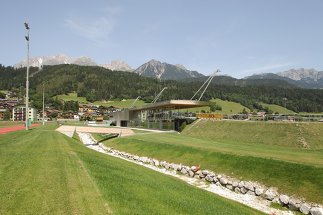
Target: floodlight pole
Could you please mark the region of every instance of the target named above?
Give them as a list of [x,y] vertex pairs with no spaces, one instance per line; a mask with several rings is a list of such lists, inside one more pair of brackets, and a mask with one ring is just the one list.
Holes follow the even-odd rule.
[[44,106],[45,97],[44,96],[45,86],[43,81],[43,104],[42,117],[42,123],[44,126],[45,123],[44,116],[45,110],[45,104]]
[[25,36],[26,42],[27,40],[27,66],[26,83],[26,99],[25,104],[26,102],[25,118],[25,122],[26,130],[28,130],[29,122],[29,103],[28,105],[29,99],[29,37],[30,39],[29,34],[30,29],[28,23],[25,22],[24,24],[27,31],[27,36]]

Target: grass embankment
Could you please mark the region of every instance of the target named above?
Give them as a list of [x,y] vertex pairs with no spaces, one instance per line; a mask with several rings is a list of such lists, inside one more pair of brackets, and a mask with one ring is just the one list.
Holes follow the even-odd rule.
[[[203,169],[208,169],[246,180],[258,181],[268,186],[275,186],[279,188],[280,192],[286,193],[290,195],[294,194],[305,198],[310,201],[323,203],[323,194],[321,191],[323,188],[323,137],[322,132],[323,128],[323,124],[297,124],[278,124],[243,122],[209,122],[211,121],[195,125],[192,129],[187,129],[181,134],[162,134],[140,135],[124,138],[117,138],[105,143],[109,146],[121,150],[143,156],[148,156],[163,160],[191,165],[195,165],[200,164]],[[300,134],[310,145],[312,149],[303,149],[298,147],[297,140]],[[297,131],[301,125],[301,132]]]
[[[128,108],[132,105],[135,100],[136,99],[125,99],[121,100],[105,101],[98,101],[94,102],[94,105],[111,106],[117,107],[120,108]],[[138,106],[142,106],[146,103],[145,102],[141,100],[137,100],[134,105],[135,106],[140,107]]]
[[[106,106],[112,106],[120,108],[128,108],[132,105],[135,100],[136,99],[124,99],[120,100],[104,101],[96,101],[92,103],[93,105]],[[84,97],[78,97],[77,93],[73,92],[71,93],[66,94],[68,95],[59,95],[56,97],[60,100],[67,101],[78,101],[79,103],[86,104],[91,103]],[[139,101],[138,99],[134,105],[135,106],[142,106],[146,103],[144,101],[139,99]]]
[[274,113],[285,114],[295,114],[295,112],[288,109],[284,107],[277,105],[273,104],[259,103],[264,107],[266,107]]
[[[218,105],[222,107],[222,110],[220,111],[218,110],[213,113],[230,114],[234,114],[241,113],[243,110],[244,109],[249,112],[250,110],[246,107],[242,105],[239,103],[228,101],[223,100],[219,99],[214,99],[210,100],[210,102],[214,102]],[[207,112],[211,111],[209,106],[205,106],[207,107],[191,108],[187,109],[183,109],[182,111],[195,112],[200,112],[203,110]]]
[[183,182],[173,178],[137,165],[90,150],[77,141],[73,139],[54,131],[55,125],[47,125],[27,131],[20,131],[0,136],[0,214],[137,214],[196,214],[202,212],[206,214],[259,214],[259,212],[234,202],[219,197],[215,195],[193,187]]
[[68,95],[59,95],[55,96],[57,97],[57,99],[65,101],[78,101],[80,103],[88,103],[88,102],[85,97],[78,97],[77,93],[73,92],[71,93],[66,94]]

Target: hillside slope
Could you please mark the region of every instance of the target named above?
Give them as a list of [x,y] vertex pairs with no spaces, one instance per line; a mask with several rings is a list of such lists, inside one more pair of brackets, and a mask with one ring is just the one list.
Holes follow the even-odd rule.
[[[54,96],[65,94],[75,91],[80,97],[84,97],[91,102],[104,100],[125,99],[133,99],[139,96],[146,102],[151,102],[158,93],[165,87],[167,87],[160,98],[160,100],[180,99],[190,99],[203,83],[205,78],[198,78],[180,81],[170,80],[160,80],[144,77],[134,73],[128,72],[114,72],[105,68],[96,66],[60,65],[55,66],[44,66],[43,70],[39,72],[37,68],[31,68],[30,72],[32,76],[30,79],[30,98],[34,101],[38,108],[41,108],[42,90],[43,83],[45,83],[47,101]],[[292,87],[280,87],[269,82],[265,82],[238,80],[228,77],[220,77],[216,76],[202,98],[202,100],[207,101],[214,98],[236,102],[250,109],[257,109],[257,104],[261,102],[283,106],[295,112],[323,112],[323,90],[308,89],[304,89]],[[25,79],[25,69],[15,69],[11,67],[4,67],[0,66],[0,89],[5,90],[12,90],[22,97],[24,93]],[[221,79],[226,81],[221,83]]]

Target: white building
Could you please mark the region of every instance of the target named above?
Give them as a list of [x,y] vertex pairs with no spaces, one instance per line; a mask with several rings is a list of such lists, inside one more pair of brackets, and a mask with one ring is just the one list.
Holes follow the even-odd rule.
[[[12,120],[15,121],[25,121],[26,119],[26,107],[23,105],[17,105],[19,106],[15,106],[12,111]],[[28,114],[28,120],[29,118],[31,122],[36,122],[37,120],[37,110],[34,108],[29,107]]]

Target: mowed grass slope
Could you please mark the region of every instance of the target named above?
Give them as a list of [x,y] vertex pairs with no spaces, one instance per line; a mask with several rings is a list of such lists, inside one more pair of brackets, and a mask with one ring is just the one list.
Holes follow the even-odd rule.
[[270,110],[274,112],[272,113],[287,114],[295,114],[295,112],[288,109],[284,107],[278,105],[272,104],[260,103],[263,107],[267,107]]
[[[234,114],[241,113],[244,109],[247,111],[251,111],[246,107],[244,106],[239,103],[228,101],[223,100],[219,99],[213,99],[209,101],[212,102],[214,102],[218,105],[222,107],[222,109],[221,111],[217,110],[213,113],[230,114]],[[194,108],[184,109],[181,111],[196,112],[200,112],[203,110],[207,112],[211,111],[209,106],[205,106],[205,107]]]
[[78,97],[77,93],[73,92],[71,93],[66,94],[68,95],[59,95],[55,96],[57,97],[57,99],[65,101],[78,101],[80,103],[88,103],[88,102],[85,97]]
[[[260,124],[243,122],[221,122],[206,122],[196,125],[190,129],[185,129],[182,134],[150,134],[140,135],[124,138],[118,138],[106,142],[106,145],[128,152],[144,156],[148,156],[167,161],[181,163],[188,165],[195,165],[200,164],[203,169],[209,169],[219,173],[224,173],[245,180],[249,180],[258,181],[268,186],[274,186],[279,188],[280,192],[303,197],[310,201],[323,203],[323,194],[321,191],[323,188],[323,160],[322,137],[322,124],[311,124],[307,127],[303,123],[302,134],[305,139],[313,147],[310,149],[303,149],[292,143],[278,142],[279,138],[283,138],[286,132],[289,132],[285,140],[298,138],[298,135],[294,136],[289,124],[278,124],[276,129],[268,127],[268,131],[263,128],[259,129]],[[258,143],[253,139],[256,134],[263,136]],[[317,136],[313,137],[311,132],[317,132]],[[236,125],[240,130],[234,130]],[[246,132],[244,126],[248,128]],[[240,123],[238,126],[234,123]]]
[[[104,101],[97,101],[93,102],[93,105],[104,106],[112,106],[120,108],[128,108],[132,105],[135,100],[136,99],[124,99],[120,100]],[[59,95],[55,96],[60,100],[67,101],[78,101],[79,103],[86,104],[91,103],[84,97],[79,97],[77,93],[76,92],[72,92],[65,95]],[[135,103],[134,106],[142,106],[146,103],[142,100],[138,99]]]
[[304,143],[310,148],[315,149],[323,149],[323,123],[301,123],[279,122],[266,122],[244,121],[219,121],[203,120],[195,125],[191,125],[182,133],[186,136],[195,137],[211,140],[221,141],[226,143],[247,144],[258,144],[271,145],[301,148]]
[[196,214],[202,211],[206,214],[260,214],[259,212],[234,202],[219,197],[215,195],[193,187],[176,179],[134,164],[93,151],[85,147],[77,141],[54,131],[55,126],[49,125],[43,127],[39,127],[29,131],[21,131],[0,136],[0,214]]
[[[123,99],[125,100],[104,101],[98,101],[94,102],[94,105],[111,106],[117,107],[120,108],[128,108],[132,105],[135,100],[136,99]],[[136,101],[134,105],[135,106],[140,107],[138,106],[142,106],[146,103],[144,101],[139,99],[139,100]]]

